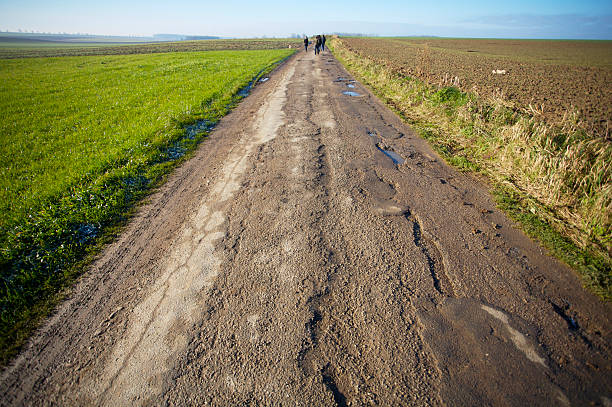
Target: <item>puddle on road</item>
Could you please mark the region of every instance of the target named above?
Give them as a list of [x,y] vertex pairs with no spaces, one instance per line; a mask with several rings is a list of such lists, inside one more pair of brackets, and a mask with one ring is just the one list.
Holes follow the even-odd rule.
[[269,77],[263,77],[265,78],[261,78],[259,81],[261,82],[265,82],[269,80]]
[[347,83],[347,87],[350,88],[355,88],[355,85],[350,83]]
[[343,91],[342,93],[345,95],[357,97],[362,96],[362,95],[356,92],[352,91]]
[[393,161],[394,164],[399,165],[403,164],[405,161],[400,155],[392,151],[387,150],[383,149],[377,144],[376,146],[378,150],[382,152]]
[[[569,330],[572,331],[578,331],[580,328],[576,320],[567,314],[563,308],[552,302],[550,302],[552,306],[554,311],[562,318],[565,320],[568,325]],[[569,304],[567,304],[566,308],[569,308]]]

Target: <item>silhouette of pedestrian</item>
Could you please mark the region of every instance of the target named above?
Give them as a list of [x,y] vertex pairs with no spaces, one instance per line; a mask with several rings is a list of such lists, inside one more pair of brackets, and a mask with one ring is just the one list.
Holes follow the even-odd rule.
[[309,41],[307,35],[304,39],[304,44],[305,50],[307,53],[307,49],[309,44]]
[[325,49],[325,45],[326,39],[325,35],[322,35],[322,40],[321,38],[322,42],[321,49],[323,52]]
[[322,44],[322,40],[320,35],[316,35],[315,50],[315,55],[319,54]]

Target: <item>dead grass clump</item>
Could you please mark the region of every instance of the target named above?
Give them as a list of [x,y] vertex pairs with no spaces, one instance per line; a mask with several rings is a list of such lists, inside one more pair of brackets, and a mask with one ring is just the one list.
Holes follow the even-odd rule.
[[506,178],[512,178],[515,185],[557,213],[563,222],[559,222],[560,228],[576,243],[583,248],[595,245],[607,252],[611,251],[610,240],[611,210],[612,196],[610,192],[611,182],[612,145],[600,137],[589,137],[577,124],[575,120],[570,119],[556,126],[552,126],[540,121],[535,117],[523,116],[515,125],[495,128],[498,139],[498,159],[493,162],[497,173]]

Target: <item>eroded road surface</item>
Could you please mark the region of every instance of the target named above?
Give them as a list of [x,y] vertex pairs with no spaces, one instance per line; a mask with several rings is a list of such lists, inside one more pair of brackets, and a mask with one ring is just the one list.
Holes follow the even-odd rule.
[[545,255],[496,209],[485,188],[473,179],[449,169],[425,143],[346,72],[328,52],[318,56],[301,52],[284,64],[225,118],[199,149],[146,204],[118,241],[108,247],[65,302],[0,378],[0,405],[228,405],[451,405],[612,405],[610,307],[584,290],[571,270]]

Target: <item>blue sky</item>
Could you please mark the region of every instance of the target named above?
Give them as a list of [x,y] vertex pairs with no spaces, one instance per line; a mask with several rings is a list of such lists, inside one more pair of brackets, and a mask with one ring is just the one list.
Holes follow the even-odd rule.
[[32,30],[42,32],[59,32],[122,35],[151,35],[157,33],[172,33],[198,35],[216,35],[228,37],[285,36],[293,33],[348,32],[388,35],[429,35],[471,37],[531,38],[567,38],[612,39],[612,0],[566,1],[535,0],[403,1],[393,0],[351,1],[347,0],[310,2],[270,0],[255,1],[239,0],[164,0],[107,0],[95,3],[85,0],[0,0],[0,31]]

